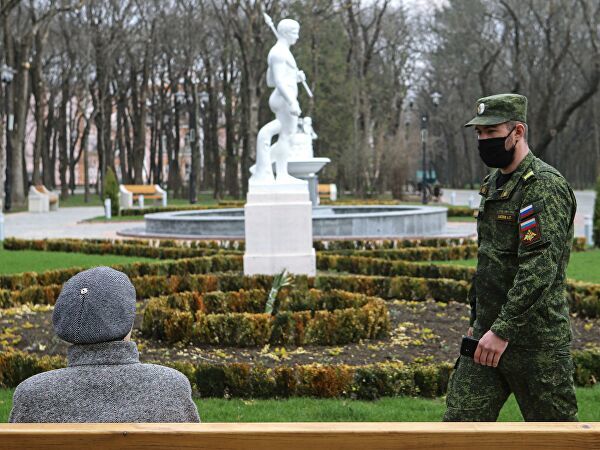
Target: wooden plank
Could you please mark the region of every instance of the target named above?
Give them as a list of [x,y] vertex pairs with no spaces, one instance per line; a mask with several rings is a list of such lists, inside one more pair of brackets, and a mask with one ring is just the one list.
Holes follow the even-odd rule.
[[600,423],[324,423],[215,423],[211,424],[0,424],[0,446],[3,450],[24,449],[111,449],[147,449],[151,448],[228,450],[232,449],[291,450],[309,449],[313,450],[420,449],[445,450],[481,448],[487,450],[524,448],[531,449],[600,449]]

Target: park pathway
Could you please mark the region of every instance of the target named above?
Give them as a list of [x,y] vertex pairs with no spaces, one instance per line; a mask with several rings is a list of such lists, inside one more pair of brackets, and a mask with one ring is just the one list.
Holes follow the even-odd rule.
[[[118,231],[134,226],[142,226],[142,222],[88,223],[81,223],[85,220],[103,215],[103,207],[74,207],[70,208],[62,208],[58,211],[46,213],[30,213],[26,212],[5,214],[5,237],[11,237],[31,239],[54,238],[119,238]],[[576,225],[575,231],[577,236],[583,236],[584,216],[592,214],[595,195],[593,191],[575,191],[578,203],[578,212],[575,219]],[[476,232],[475,222],[448,222],[446,236],[474,236]],[[468,205],[471,196],[478,200],[478,191],[464,190],[455,190],[457,205]],[[445,196],[443,200],[449,202],[451,190],[445,190]]]

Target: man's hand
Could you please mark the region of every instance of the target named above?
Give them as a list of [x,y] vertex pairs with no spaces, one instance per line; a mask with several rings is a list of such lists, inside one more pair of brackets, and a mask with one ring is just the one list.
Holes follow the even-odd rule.
[[300,83],[306,81],[306,76],[304,72],[300,70],[300,71],[297,72],[297,82]]
[[483,365],[493,367],[497,367],[501,357],[508,345],[508,341],[502,339],[496,335],[490,330],[484,334],[484,335],[480,340],[474,355],[474,362]]
[[467,336],[469,337],[473,337],[474,328],[473,327],[469,327],[467,331]]

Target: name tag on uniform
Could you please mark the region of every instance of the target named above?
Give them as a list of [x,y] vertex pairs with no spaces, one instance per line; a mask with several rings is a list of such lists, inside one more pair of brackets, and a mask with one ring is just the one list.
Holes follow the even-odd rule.
[[517,215],[513,212],[505,211],[501,211],[497,213],[496,218],[497,221],[506,222],[514,222]]

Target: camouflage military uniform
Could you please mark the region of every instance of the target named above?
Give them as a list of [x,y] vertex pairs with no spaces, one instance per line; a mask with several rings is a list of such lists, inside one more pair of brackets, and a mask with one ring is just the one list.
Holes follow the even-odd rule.
[[576,202],[571,188],[558,171],[529,152],[504,186],[496,190],[496,181],[501,171],[495,170],[485,178],[480,190],[481,200],[477,218],[478,240],[478,263],[469,298],[472,307],[470,325],[474,327],[474,338],[479,339],[489,330],[509,342],[497,368],[476,364],[471,358],[461,357],[449,383],[445,421],[494,421],[510,393],[514,393],[525,420],[534,421],[577,421],[577,406],[573,382],[573,365],[570,349],[571,334],[568,303],[565,297],[565,272],[571,250]]

